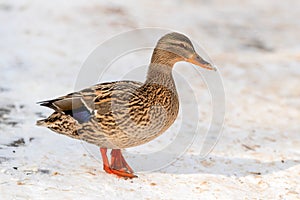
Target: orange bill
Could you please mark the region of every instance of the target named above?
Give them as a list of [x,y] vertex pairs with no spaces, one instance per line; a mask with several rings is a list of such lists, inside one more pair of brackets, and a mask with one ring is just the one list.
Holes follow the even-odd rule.
[[209,70],[213,70],[216,71],[217,69],[208,62],[201,58],[198,54],[194,54],[192,57],[186,60],[188,62],[194,64],[203,68],[205,68]]

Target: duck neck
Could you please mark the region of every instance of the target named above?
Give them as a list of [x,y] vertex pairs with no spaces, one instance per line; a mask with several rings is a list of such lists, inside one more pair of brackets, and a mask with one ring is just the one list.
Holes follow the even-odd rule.
[[172,74],[172,70],[174,65],[177,61],[176,57],[169,53],[165,51],[157,49],[154,49],[154,50],[149,67],[145,84],[156,84],[167,87],[171,89],[175,89],[174,91],[176,91],[174,80]]

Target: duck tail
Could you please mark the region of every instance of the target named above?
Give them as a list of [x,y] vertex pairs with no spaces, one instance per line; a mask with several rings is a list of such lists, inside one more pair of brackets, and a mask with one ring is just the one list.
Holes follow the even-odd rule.
[[46,126],[46,124],[45,119],[41,119],[43,120],[38,120],[36,123],[37,126]]
[[57,105],[56,107],[53,103],[57,100],[47,100],[49,101],[45,101],[37,102],[37,104],[40,104],[38,105],[48,107],[54,110],[58,110]]

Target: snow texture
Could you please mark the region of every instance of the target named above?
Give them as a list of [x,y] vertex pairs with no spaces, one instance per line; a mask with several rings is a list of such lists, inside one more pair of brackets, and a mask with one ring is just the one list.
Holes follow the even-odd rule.
[[[299,15],[300,2],[295,0],[281,1],[240,1],[236,0],[222,1],[205,0],[171,1],[112,1],[97,0],[51,1],[16,0],[12,1],[0,1],[0,72],[0,199],[173,199],[300,199],[300,90],[299,86],[300,72],[300,45],[299,40],[300,26]],[[55,133],[45,128],[36,127],[34,122],[52,113],[49,109],[37,106],[35,102],[53,98],[73,91],[77,76],[84,61],[95,47],[113,36],[122,32],[143,27],[161,27],[176,30],[184,33],[203,46],[219,69],[224,81],[226,97],[226,118],[222,137],[212,152],[203,160],[194,148],[190,148],[175,162],[163,168],[148,172],[141,170],[137,172],[139,178],[131,180],[120,179],[103,172],[97,147]],[[201,129],[207,129],[210,118],[210,97],[204,83],[191,73],[185,73],[199,90],[200,104]],[[149,151],[171,141],[172,131],[178,128],[174,125],[168,133],[144,148],[140,147],[131,151]],[[189,98],[189,91],[179,87],[180,96]],[[177,63],[176,68],[177,72],[184,72],[185,63]],[[184,122],[187,127],[193,122],[191,118]],[[119,71],[110,71],[112,76]]]

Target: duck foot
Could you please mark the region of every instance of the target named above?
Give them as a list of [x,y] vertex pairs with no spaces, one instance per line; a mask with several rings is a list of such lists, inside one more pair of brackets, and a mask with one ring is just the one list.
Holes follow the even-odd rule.
[[102,154],[103,164],[103,168],[106,173],[113,174],[117,175],[119,177],[126,178],[124,179],[131,178],[129,179],[138,177],[137,176],[133,174],[133,170],[131,168],[125,160],[122,154],[120,149],[112,149],[111,154],[111,163],[110,165],[106,154],[107,153],[107,149],[105,148],[100,148],[101,156]]
[[133,178],[135,178],[139,177],[133,174],[134,173],[130,173],[120,170],[116,170],[109,167],[105,167],[102,169],[104,169],[106,173],[113,174],[117,175],[119,178],[126,178],[124,179],[131,178],[129,179]]
[[124,158],[122,154],[120,149],[112,149],[111,154],[111,168],[118,170],[127,172],[132,174],[133,172],[132,168],[130,167]]

